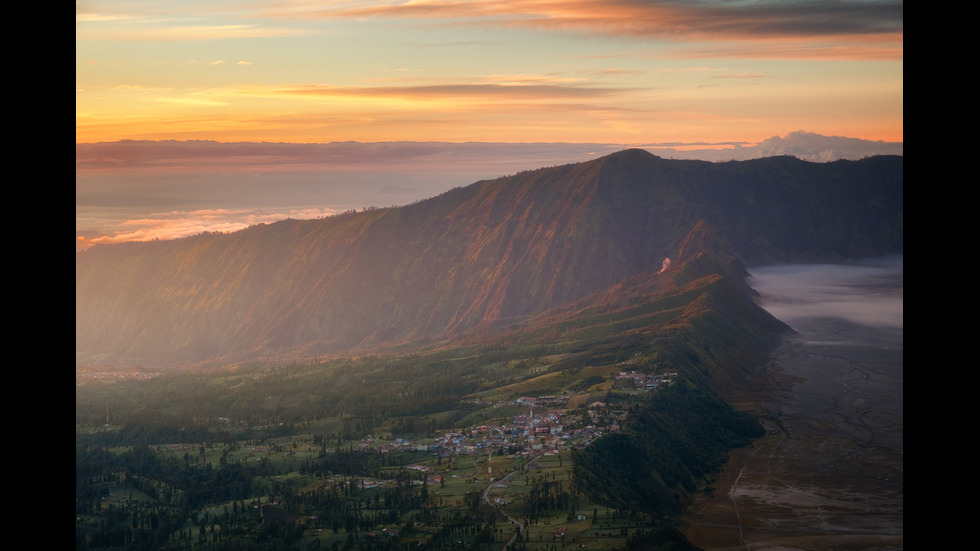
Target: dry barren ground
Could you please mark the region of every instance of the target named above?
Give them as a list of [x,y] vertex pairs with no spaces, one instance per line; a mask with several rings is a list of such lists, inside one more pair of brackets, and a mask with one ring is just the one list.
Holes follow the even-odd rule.
[[903,367],[902,330],[874,329],[837,319],[812,319],[796,327],[798,333],[775,352],[771,364],[732,399],[735,404],[762,413],[768,436],[752,446],[734,452],[724,472],[716,479],[714,494],[692,507],[686,519],[686,534],[693,543],[709,551],[882,550],[903,549]]

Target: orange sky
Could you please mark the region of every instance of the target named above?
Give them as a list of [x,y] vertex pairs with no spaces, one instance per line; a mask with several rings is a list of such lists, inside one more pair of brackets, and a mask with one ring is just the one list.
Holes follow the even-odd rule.
[[[528,168],[578,161],[626,147],[668,144],[675,149],[745,147],[795,131],[903,143],[903,4],[893,0],[841,0],[833,2],[791,2],[772,0],[293,0],[242,2],[222,0],[150,2],[82,0],[76,2],[76,145],[76,249],[96,242],[179,237],[201,231],[227,231],[285,217],[310,218],[368,205],[389,206],[426,198],[451,187]],[[360,141],[354,162],[331,153],[313,165],[301,146],[269,155],[266,147],[240,154],[194,146],[198,142],[310,145]],[[108,147],[92,151],[84,145],[122,140],[187,142],[187,147]],[[483,143],[479,151],[426,153],[426,142]],[[533,148],[490,150],[489,144],[534,144]],[[423,145],[396,153],[399,142],[419,142]],[[398,164],[392,154],[405,154],[408,164]],[[545,144],[574,144],[553,149]]]
[[188,2],[179,0],[165,3],[98,1],[76,3],[76,142],[151,139],[324,143],[334,141],[444,141],[641,143],[646,142],[754,142],[796,130],[877,140],[903,141],[903,3],[886,1],[790,2],[583,0],[456,0],[366,1]]

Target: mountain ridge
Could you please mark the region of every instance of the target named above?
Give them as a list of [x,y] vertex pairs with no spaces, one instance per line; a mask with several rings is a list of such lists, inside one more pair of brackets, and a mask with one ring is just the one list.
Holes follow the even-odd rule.
[[617,144],[602,143],[386,142],[282,143],[191,141],[128,141],[76,144],[76,251],[98,242],[118,242],[123,235],[158,234],[166,229],[168,238],[184,237],[219,228],[243,228],[260,220],[268,221],[290,217],[314,218],[367,207],[405,205],[435,196],[452,187],[538,168],[595,159],[633,146],[672,159],[695,159],[718,162],[787,155],[818,162],[903,154],[903,143],[819,135],[801,130],[753,144],[747,142]]
[[[752,263],[851,258],[901,250],[901,157],[882,157],[817,165],[787,157],[728,163],[668,160],[634,148],[589,161],[526,171],[507,177],[477,182],[407,206],[359,211],[318,220],[290,220],[252,227],[230,234],[205,234],[173,241],[98,246],[76,255],[76,365],[141,363],[175,365],[252,359],[280,354],[328,354],[358,347],[447,338],[468,331],[490,331],[615,287],[623,281],[659,272],[672,255],[677,269],[695,270],[690,262],[706,250]],[[843,195],[851,196],[848,208],[841,212]],[[834,212],[837,221],[820,222]]]

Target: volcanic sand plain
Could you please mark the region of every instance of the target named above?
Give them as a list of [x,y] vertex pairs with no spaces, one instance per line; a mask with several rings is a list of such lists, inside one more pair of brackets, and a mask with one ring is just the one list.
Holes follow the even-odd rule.
[[729,397],[734,406],[759,412],[768,435],[750,446],[733,451],[724,471],[715,479],[713,494],[693,505],[686,516],[684,531],[692,542],[708,551],[884,550],[903,549],[903,357],[901,328],[874,328],[835,318],[813,318],[794,324],[795,332],[773,353],[770,364]]

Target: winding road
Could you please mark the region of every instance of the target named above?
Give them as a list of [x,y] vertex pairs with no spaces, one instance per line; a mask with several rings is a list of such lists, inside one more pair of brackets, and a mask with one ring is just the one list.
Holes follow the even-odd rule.
[[[490,497],[490,493],[493,488],[503,480],[509,479],[518,471],[515,471],[508,474],[499,480],[492,481],[485,489],[483,493],[483,499],[489,506],[493,507],[505,517],[511,524],[515,525],[515,530],[511,537],[501,550],[505,551],[510,549],[519,536],[523,531],[525,527],[524,523],[513,517],[501,506],[493,502]],[[540,455],[530,456],[526,464],[526,467],[531,465]]]

